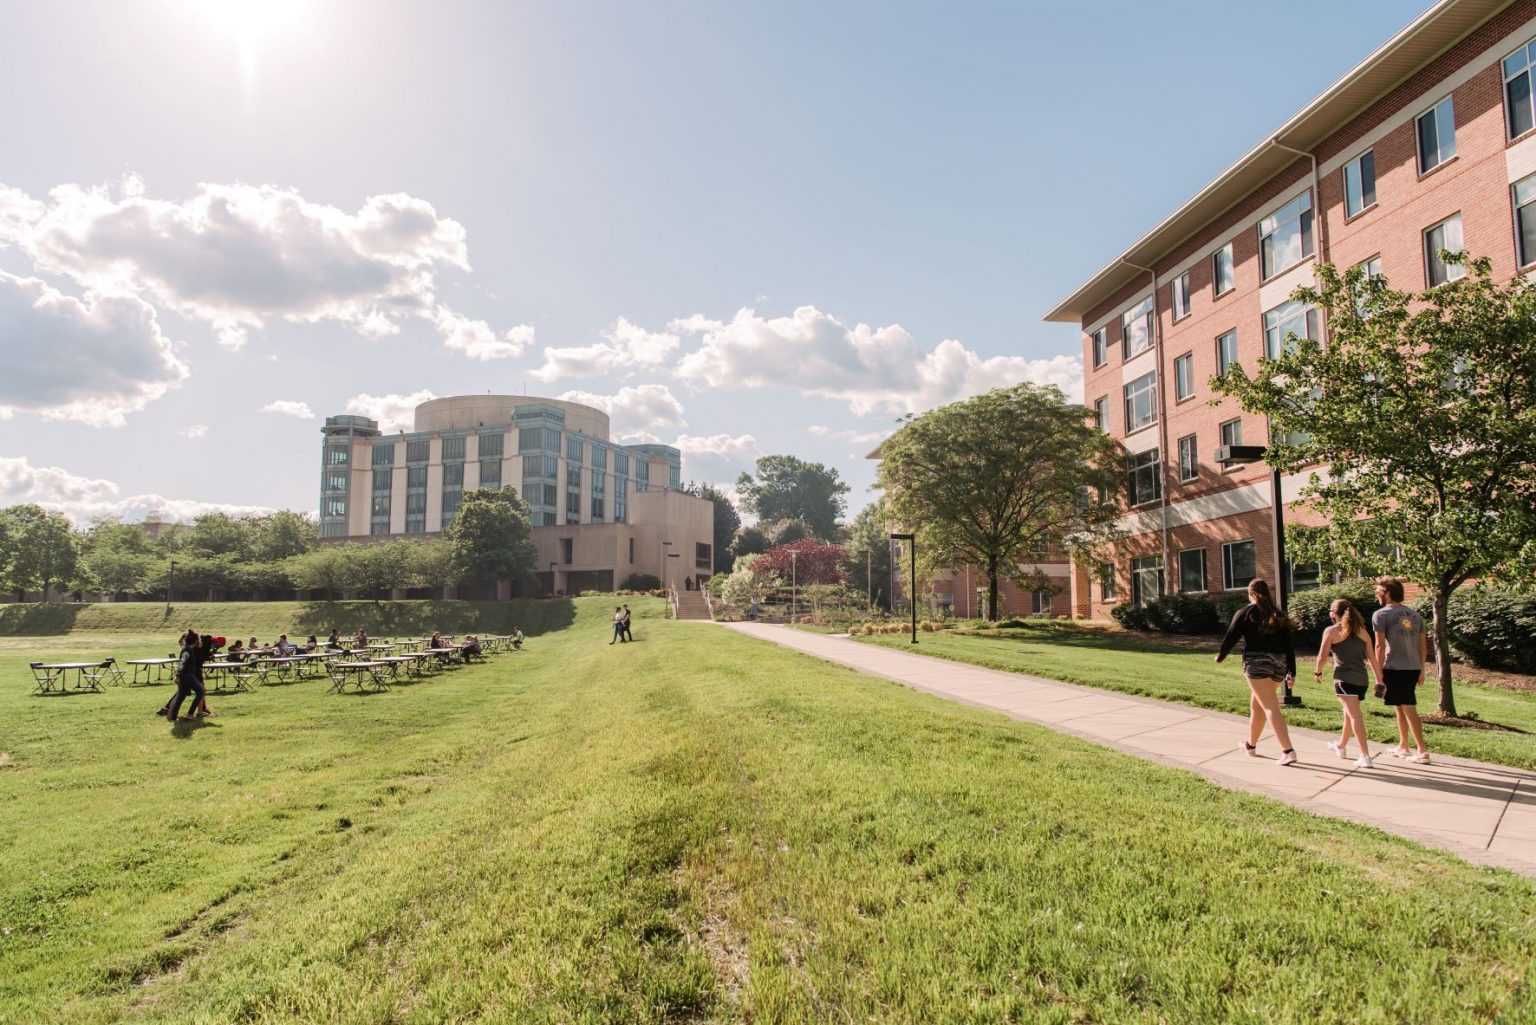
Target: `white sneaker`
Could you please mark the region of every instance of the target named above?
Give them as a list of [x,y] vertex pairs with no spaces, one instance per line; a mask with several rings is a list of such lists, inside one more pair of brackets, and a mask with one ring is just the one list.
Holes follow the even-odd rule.
[[1366,769],[1375,768],[1372,759],[1367,755],[1362,755],[1355,762],[1357,768]]
[[1399,747],[1393,749],[1392,753],[1393,757],[1400,758],[1409,758],[1410,754],[1409,750],[1405,748]]
[[1250,745],[1246,742],[1242,742],[1239,747],[1239,751],[1251,757],[1259,757],[1256,746]]
[[1334,755],[1343,760],[1348,760],[1350,756],[1347,754],[1347,750],[1340,744],[1336,741],[1330,741],[1328,744],[1329,749]]
[[1283,752],[1277,760],[1277,764],[1281,766],[1288,766],[1296,763],[1299,759],[1294,750]]
[[1409,758],[1412,763],[1422,764],[1429,764],[1431,761],[1429,754],[1424,751],[1420,751]]

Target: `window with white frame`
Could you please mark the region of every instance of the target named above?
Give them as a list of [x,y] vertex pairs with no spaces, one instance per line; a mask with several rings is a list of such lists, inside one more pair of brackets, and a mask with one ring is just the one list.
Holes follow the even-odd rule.
[[1235,329],[1219,336],[1216,340],[1217,371],[1219,376],[1225,374],[1229,368],[1237,364],[1238,360],[1238,339],[1237,332]]
[[1355,301],[1355,307],[1357,315],[1363,318],[1369,315],[1366,300],[1368,289],[1368,283],[1382,277],[1382,265],[1380,255],[1369,258],[1357,265],[1361,272],[1361,279],[1360,284],[1356,286]]
[[1154,555],[1135,558],[1131,560],[1132,599],[1135,604],[1140,605],[1162,595],[1164,588],[1164,569],[1162,555]]
[[1176,322],[1190,313],[1190,277],[1188,272],[1174,278],[1171,285],[1171,302],[1173,318]]
[[1441,259],[1442,250],[1457,253],[1464,251],[1464,246],[1461,214],[1457,214],[1424,231],[1424,245],[1427,287],[1433,287],[1462,278],[1467,273],[1463,264],[1448,264]]
[[1224,587],[1229,590],[1245,589],[1256,576],[1256,554],[1255,543],[1251,540],[1237,541],[1222,545],[1223,561]]
[[1223,447],[1238,446],[1244,445],[1243,438],[1242,421],[1239,417],[1220,423],[1219,430],[1220,443]]
[[1283,349],[1293,343],[1293,339],[1302,338],[1315,340],[1318,336],[1318,317],[1315,308],[1299,301],[1291,300],[1265,313],[1264,320],[1266,356],[1271,359],[1278,358]]
[[1189,398],[1194,394],[1194,380],[1193,353],[1187,353],[1175,358],[1175,373],[1176,399],[1181,400]]
[[1107,361],[1107,328],[1101,328],[1092,333],[1092,350],[1093,368],[1103,367]]
[[1034,590],[1031,595],[1031,613],[1035,615],[1049,615],[1052,610],[1052,592],[1048,590]]
[[1235,270],[1233,250],[1233,245],[1229,243],[1213,254],[1212,260],[1213,282],[1213,297],[1219,297],[1232,289],[1235,285]]
[[1536,175],[1532,175],[1514,184],[1512,188],[1516,235],[1519,264],[1523,267],[1536,263]]
[[1124,386],[1125,431],[1130,433],[1156,422],[1158,418],[1156,386],[1156,372],[1152,371]]
[[1133,507],[1159,500],[1162,498],[1160,449],[1154,448],[1147,451],[1131,455],[1127,460],[1127,486],[1128,504]]
[[1117,595],[1115,572],[1113,564],[1105,563],[1100,565],[1098,575],[1101,599],[1103,601],[1113,601]]
[[1536,127],[1536,108],[1533,108],[1532,68],[1536,63],[1536,40],[1532,40],[1503,59],[1504,89],[1508,139],[1514,139]]
[[1197,442],[1196,435],[1192,434],[1179,438],[1178,443],[1179,473],[1181,482],[1187,483],[1198,479],[1199,473]]
[[1206,550],[1202,548],[1180,551],[1178,558],[1179,568],[1179,588],[1181,592],[1190,593],[1206,592],[1207,588],[1206,581]]
[[1456,152],[1453,97],[1447,96],[1432,108],[1419,116],[1416,123],[1419,166],[1419,174],[1425,174],[1454,157]]
[[1153,325],[1155,305],[1153,299],[1150,297],[1122,315],[1123,347],[1123,358],[1128,359],[1152,347],[1154,343],[1154,329]]
[[1376,183],[1373,151],[1368,150],[1344,166],[1343,173],[1345,196],[1346,216],[1352,217],[1376,203]]
[[1094,415],[1097,427],[1101,430],[1108,431],[1109,427],[1109,396],[1103,396],[1094,401]]
[[1310,257],[1313,251],[1313,233],[1311,195],[1309,190],[1278,209],[1259,223],[1259,230],[1262,279],[1267,280]]

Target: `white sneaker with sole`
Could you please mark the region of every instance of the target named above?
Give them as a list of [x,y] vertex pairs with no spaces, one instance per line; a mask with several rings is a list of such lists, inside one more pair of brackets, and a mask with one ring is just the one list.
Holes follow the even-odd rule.
[[1330,741],[1328,744],[1329,750],[1337,757],[1343,760],[1348,760],[1350,756],[1347,754],[1347,750],[1337,741]]
[[1355,762],[1357,768],[1366,769],[1374,768],[1374,764],[1371,758],[1367,755],[1362,755]]
[[1239,747],[1239,751],[1251,757],[1259,757],[1256,746],[1248,744],[1247,742],[1242,742]]
[[1409,761],[1419,764],[1429,764],[1431,761],[1429,754],[1423,750],[1409,757]]
[[1294,750],[1283,752],[1277,760],[1277,764],[1281,766],[1288,766],[1294,764],[1299,760]]
[[1410,754],[1409,749],[1399,747],[1393,749],[1392,753],[1393,757],[1400,758],[1409,758]]

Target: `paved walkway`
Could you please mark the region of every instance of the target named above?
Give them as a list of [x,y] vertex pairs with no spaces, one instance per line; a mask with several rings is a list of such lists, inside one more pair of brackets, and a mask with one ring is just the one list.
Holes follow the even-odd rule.
[[1376,745],[1375,769],[1363,770],[1334,756],[1325,745],[1336,735],[1291,727],[1292,741],[1302,761],[1285,769],[1275,763],[1279,748],[1269,734],[1259,744],[1265,758],[1250,758],[1237,750],[1248,725],[1245,717],[990,669],[777,625],[740,623],[726,625],[738,632],[940,696],[994,710],[1136,756],[1194,771],[1225,787],[1273,797],[1312,812],[1356,821],[1432,846],[1446,849],[1474,863],[1501,866],[1536,878],[1536,773],[1434,754],[1432,765],[1414,765],[1390,756],[1391,745]]

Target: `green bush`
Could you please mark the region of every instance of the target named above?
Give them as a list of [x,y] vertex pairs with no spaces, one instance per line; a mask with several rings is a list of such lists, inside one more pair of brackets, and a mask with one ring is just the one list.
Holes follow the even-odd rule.
[[1220,628],[1215,605],[1208,598],[1182,593],[1173,593],[1155,599],[1146,603],[1143,608],[1145,619],[1154,628],[1167,633],[1180,634],[1201,634],[1214,632]]
[[1248,604],[1246,594],[1240,594],[1220,595],[1211,599],[1220,625],[1223,631],[1236,613],[1244,606]]
[[[1536,673],[1536,600],[1536,594],[1522,594],[1491,586],[1479,586],[1460,590],[1452,594],[1448,618],[1449,641],[1454,655],[1474,666],[1528,673]],[[1432,620],[1430,597],[1426,595],[1417,603],[1428,627]]]
[[1367,580],[1356,580],[1304,591],[1291,595],[1287,604],[1287,610],[1297,625],[1297,640],[1307,644],[1320,644],[1323,632],[1331,625],[1329,610],[1335,599],[1344,598],[1354,604],[1369,625],[1372,615],[1381,607],[1374,597],[1374,582]]
[[1110,615],[1117,623],[1126,629],[1138,631],[1149,631],[1151,626],[1144,608],[1131,602],[1125,602],[1111,607]]
[[647,592],[660,589],[661,583],[657,577],[651,574],[633,573],[622,583],[621,588],[625,590]]
[[998,622],[997,626],[1001,628],[1023,628],[1030,625],[1026,620],[1015,617]]

